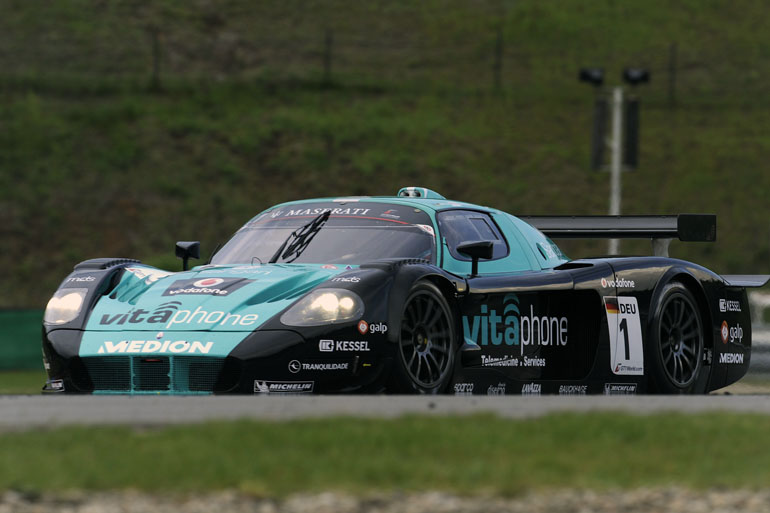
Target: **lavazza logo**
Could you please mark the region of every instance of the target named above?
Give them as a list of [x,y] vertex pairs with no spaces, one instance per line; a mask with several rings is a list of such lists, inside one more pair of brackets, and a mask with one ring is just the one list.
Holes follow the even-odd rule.
[[631,280],[627,280],[622,278],[615,280],[608,280],[602,277],[601,282],[602,288],[635,288],[635,282]]

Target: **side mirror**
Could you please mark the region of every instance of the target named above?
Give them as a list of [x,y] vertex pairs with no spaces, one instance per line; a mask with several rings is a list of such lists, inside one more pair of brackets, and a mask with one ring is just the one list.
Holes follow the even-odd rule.
[[188,271],[188,262],[189,258],[199,259],[200,255],[200,241],[177,241],[175,249],[175,255],[183,260],[183,271]]
[[457,252],[472,259],[472,266],[471,277],[478,275],[478,260],[481,259],[489,260],[493,257],[494,249],[494,241],[470,241],[468,242],[464,242],[457,246]]

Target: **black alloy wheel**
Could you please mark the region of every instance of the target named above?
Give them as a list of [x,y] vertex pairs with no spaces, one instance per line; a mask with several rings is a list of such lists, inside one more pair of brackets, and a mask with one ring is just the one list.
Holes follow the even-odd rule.
[[653,368],[651,374],[654,391],[662,393],[694,393],[702,368],[704,345],[704,328],[696,300],[685,286],[677,282],[666,284],[655,311],[654,330],[655,343],[654,347],[656,352],[653,356]]
[[412,289],[406,301],[403,313],[399,341],[399,369],[406,387],[398,387],[408,391],[429,394],[441,393],[451,377],[454,363],[454,322],[449,305],[437,287],[430,282],[419,282]]

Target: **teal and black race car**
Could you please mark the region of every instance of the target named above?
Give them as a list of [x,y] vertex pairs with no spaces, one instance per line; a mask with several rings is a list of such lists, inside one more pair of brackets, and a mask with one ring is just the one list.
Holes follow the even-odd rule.
[[[696,264],[667,257],[667,240],[715,240],[716,217],[708,215],[612,217],[515,217],[500,210],[448,200],[428,189],[408,187],[393,197],[356,197],[307,200],[276,205],[248,221],[206,264],[187,270],[188,259],[200,256],[198,242],[177,242],[176,254],[183,259],[183,272],[167,272],[126,258],[100,258],[79,263],[49,301],[44,317],[43,351],[48,377],[44,391],[103,394],[437,393],[476,394],[569,394],[704,393],[731,384],[745,375],[750,361],[751,325],[745,288],[764,285],[767,276],[720,276]],[[653,239],[656,256],[569,260],[550,239],[558,237],[643,237]]]

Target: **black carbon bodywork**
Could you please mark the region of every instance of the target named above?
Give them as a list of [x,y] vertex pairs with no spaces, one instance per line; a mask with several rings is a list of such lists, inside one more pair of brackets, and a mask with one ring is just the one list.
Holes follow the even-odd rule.
[[[446,238],[437,237],[429,261],[416,258],[384,259],[347,267],[330,264],[295,265],[291,262],[209,265],[175,276],[128,259],[98,259],[80,263],[58,288],[60,298],[79,288],[83,305],[73,320],[43,325],[43,350],[48,377],[46,392],[159,394],[442,393],[489,395],[704,393],[727,386],[744,376],[750,364],[751,324],[746,287],[763,285],[768,277],[722,277],[698,265],[665,256],[668,243],[655,243],[657,256],[596,258],[569,261],[543,234],[507,214],[478,207],[436,202],[438,217],[452,209],[473,214],[465,220],[488,235],[486,240],[462,240],[449,247]],[[622,218],[529,218],[551,236],[620,236],[714,240],[717,220],[711,215],[682,215]],[[356,315],[309,323],[284,318],[305,298],[340,293],[361,308]],[[431,386],[405,383],[418,346],[424,354],[441,335],[450,341],[438,349],[443,368]],[[407,225],[407,216],[429,219],[421,209],[382,211],[362,203],[344,210],[378,214],[377,222]],[[181,312],[197,320],[184,329],[165,321]],[[320,227],[331,214],[308,209],[307,216]],[[433,240],[440,221],[416,225]],[[667,372],[683,375],[682,382],[667,385],[661,377]],[[686,333],[697,333],[698,347],[680,344]],[[219,308],[217,294],[226,297],[231,292],[239,299]],[[207,354],[218,336],[227,349]],[[275,219],[293,215],[293,210],[277,209]],[[409,302],[416,296],[426,301],[409,311]],[[488,259],[490,266],[479,276],[480,259]],[[272,222],[268,211],[255,219],[261,223]],[[217,323],[226,316],[235,319],[227,327]],[[274,305],[254,314],[253,306]],[[503,256],[493,259],[495,243]],[[451,250],[465,254],[451,261]],[[518,243],[521,259],[511,254]],[[472,216],[490,213],[486,221]],[[511,244],[499,241],[504,232]],[[675,366],[667,367],[674,353]]]

